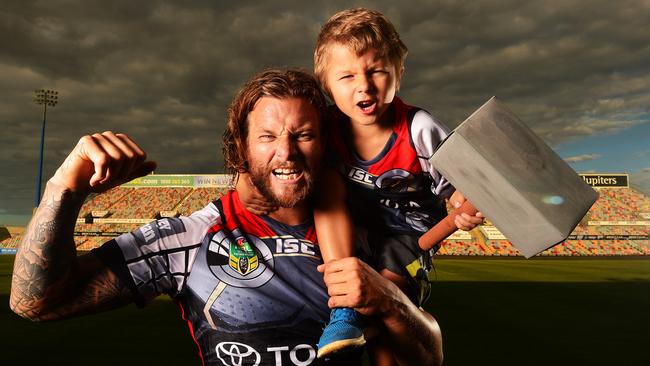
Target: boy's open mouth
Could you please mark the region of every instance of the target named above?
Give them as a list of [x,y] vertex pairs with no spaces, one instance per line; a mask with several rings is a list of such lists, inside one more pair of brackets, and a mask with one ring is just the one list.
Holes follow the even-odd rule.
[[365,101],[361,101],[357,103],[357,106],[365,113],[369,113],[373,112],[376,105],[376,102],[371,100],[367,100]]

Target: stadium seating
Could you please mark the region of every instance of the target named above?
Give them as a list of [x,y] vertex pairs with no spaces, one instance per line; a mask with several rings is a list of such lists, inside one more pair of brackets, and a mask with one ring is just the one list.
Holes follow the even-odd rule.
[[[197,188],[187,187],[130,187],[122,186],[88,198],[81,209],[80,218],[84,218],[93,211],[108,211],[106,217],[91,223],[77,222],[75,229],[75,241],[78,250],[85,251],[97,247],[114,236],[137,229],[143,223],[154,219],[163,211],[176,212],[181,215],[188,215],[224,194],[228,188],[224,187]],[[650,237],[650,225],[645,225],[650,219],[650,198],[632,189],[624,188],[599,189],[600,197],[579,225],[575,229],[570,239],[541,253],[540,256],[599,256],[650,255],[650,240],[629,239],[625,236]],[[448,239],[443,242],[437,255],[468,256],[521,256],[519,252],[510,242],[491,235],[494,231],[493,227],[487,227],[471,231],[471,239],[458,240]],[[0,241],[0,248],[15,248],[20,244],[21,234]],[[616,236],[616,238],[594,240],[594,236],[609,236]],[[115,220],[120,222],[109,222]]]
[[112,189],[99,195],[95,194],[90,195],[87,199],[82,208],[80,212],[79,217],[84,217],[89,214],[94,210],[109,210],[112,205],[114,204],[127,194],[132,192],[132,190],[127,188],[120,187],[116,187]]
[[12,248],[17,248],[20,243],[22,239],[22,235],[18,234],[18,235],[13,236],[4,240],[0,241],[0,248],[9,248],[14,249]]
[[175,209],[182,215],[188,215],[204,207],[208,203],[212,201],[217,199],[227,191],[227,188],[197,188],[192,191]]
[[131,192],[125,195],[108,208],[110,209],[112,218],[154,218],[161,211],[173,210],[191,191],[191,188],[157,188],[130,188]]
[[599,189],[600,197],[591,209],[587,216],[589,220],[598,221],[628,221],[643,220],[638,213],[646,212],[650,212],[650,199],[631,189],[625,188]]

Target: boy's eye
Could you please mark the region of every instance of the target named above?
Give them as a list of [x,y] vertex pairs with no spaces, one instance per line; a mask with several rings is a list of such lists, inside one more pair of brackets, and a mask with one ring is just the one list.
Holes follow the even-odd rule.
[[339,80],[350,79],[352,78],[352,75],[345,75],[341,76]]

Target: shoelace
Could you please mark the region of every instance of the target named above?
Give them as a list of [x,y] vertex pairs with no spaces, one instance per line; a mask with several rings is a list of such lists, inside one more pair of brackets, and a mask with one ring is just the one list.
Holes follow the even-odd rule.
[[357,318],[356,312],[354,310],[350,309],[343,310],[345,311],[340,310],[333,312],[334,316],[332,320],[332,322],[346,321],[347,322],[355,321]]

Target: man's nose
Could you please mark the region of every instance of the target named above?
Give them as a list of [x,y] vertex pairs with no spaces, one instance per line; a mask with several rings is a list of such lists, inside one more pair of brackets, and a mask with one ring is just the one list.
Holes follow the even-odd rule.
[[297,142],[295,138],[288,134],[279,137],[277,140],[276,153],[275,151],[276,158],[280,159],[284,161],[289,160],[296,154],[297,148],[296,144]]

